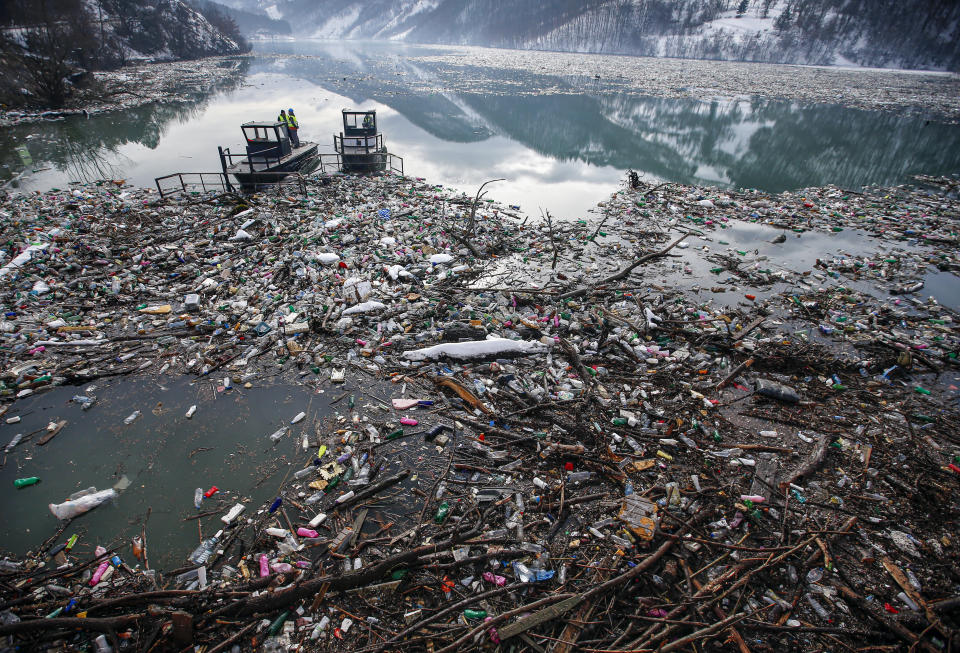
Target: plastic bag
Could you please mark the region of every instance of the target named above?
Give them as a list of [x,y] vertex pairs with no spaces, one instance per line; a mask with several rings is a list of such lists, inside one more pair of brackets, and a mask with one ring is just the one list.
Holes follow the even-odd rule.
[[86,495],[74,501],[68,501],[58,504],[50,503],[49,507],[54,516],[61,520],[70,519],[87,512],[107,501],[115,498],[119,495],[113,488]]

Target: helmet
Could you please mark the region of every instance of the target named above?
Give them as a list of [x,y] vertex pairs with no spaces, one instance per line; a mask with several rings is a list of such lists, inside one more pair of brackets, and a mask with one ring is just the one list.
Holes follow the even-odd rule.
[[292,114],[294,113],[294,109],[293,108],[289,108],[288,111],[288,113]]

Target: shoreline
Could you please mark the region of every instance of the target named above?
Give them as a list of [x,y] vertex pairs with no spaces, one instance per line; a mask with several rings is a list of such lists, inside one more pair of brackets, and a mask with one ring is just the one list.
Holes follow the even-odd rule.
[[0,128],[83,115],[89,116],[120,111],[152,103],[177,103],[189,101],[192,95],[218,88],[227,88],[242,83],[244,55],[208,57],[196,60],[144,63],[135,63],[113,71],[96,71],[92,73],[98,89],[84,89],[63,109],[30,110],[0,109]]

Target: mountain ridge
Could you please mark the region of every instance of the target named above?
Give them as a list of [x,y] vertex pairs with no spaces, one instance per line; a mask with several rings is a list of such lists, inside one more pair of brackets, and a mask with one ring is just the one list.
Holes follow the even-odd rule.
[[960,71],[960,4],[950,0],[916,0],[908,4],[898,0],[522,0],[358,0],[345,5],[337,0],[220,0],[224,4],[286,20],[293,28],[294,36],[303,38],[399,40],[420,43],[475,45],[523,49],[801,64],[834,65]]

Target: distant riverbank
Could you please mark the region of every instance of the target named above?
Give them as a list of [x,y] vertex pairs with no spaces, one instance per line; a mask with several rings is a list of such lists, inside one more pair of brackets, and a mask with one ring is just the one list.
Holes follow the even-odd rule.
[[54,120],[76,115],[94,115],[128,109],[152,103],[173,103],[189,101],[193,94],[207,93],[211,90],[239,85],[246,71],[246,58],[230,57],[209,57],[196,60],[133,64],[114,71],[101,71],[92,73],[93,83],[77,92],[65,108],[27,111],[11,110],[0,110],[0,128],[37,121]]

